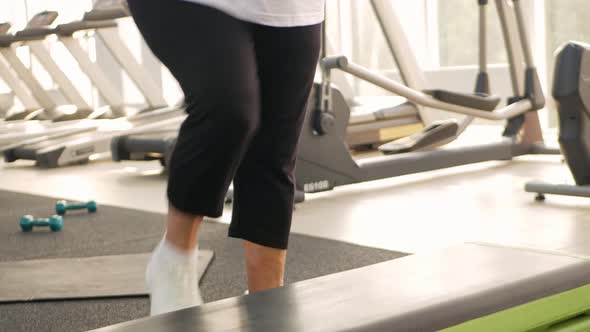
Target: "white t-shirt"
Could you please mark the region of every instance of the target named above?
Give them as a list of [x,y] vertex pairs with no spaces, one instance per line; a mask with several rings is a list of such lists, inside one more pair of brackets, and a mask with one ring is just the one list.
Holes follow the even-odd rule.
[[241,20],[263,25],[279,27],[288,27],[314,25],[320,23],[324,20],[324,10],[325,0],[184,0],[215,8]]

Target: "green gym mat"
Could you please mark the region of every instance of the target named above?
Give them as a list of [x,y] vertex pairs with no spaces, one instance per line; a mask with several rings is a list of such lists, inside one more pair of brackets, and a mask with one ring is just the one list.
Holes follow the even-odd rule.
[[[0,191],[0,262],[12,262],[26,260],[94,257],[99,256],[141,254],[150,252],[161,239],[166,221],[165,215],[129,209],[99,205],[97,214],[89,214],[79,211],[66,216],[63,231],[55,233],[43,229],[29,233],[20,232],[18,219],[25,214],[43,217],[51,215],[58,199],[4,191]],[[149,314],[149,299],[145,296],[137,297],[61,300],[26,302],[0,303],[0,331],[84,331],[144,317]],[[398,258],[407,254],[371,248],[297,234],[292,234],[286,269],[286,284],[361,267]],[[223,224],[207,221],[201,226],[200,249],[214,251],[215,257],[201,283],[201,290],[205,301],[209,302],[240,295],[247,289],[245,265],[243,261],[242,244],[239,240],[227,238],[228,226]]]
[[[144,277],[145,269],[151,254],[114,255],[84,258],[45,259],[39,260],[30,260],[0,263],[0,302],[32,301],[45,300],[134,296],[148,295]],[[203,277],[214,256],[213,252],[209,250],[200,250],[199,255],[199,277]]]

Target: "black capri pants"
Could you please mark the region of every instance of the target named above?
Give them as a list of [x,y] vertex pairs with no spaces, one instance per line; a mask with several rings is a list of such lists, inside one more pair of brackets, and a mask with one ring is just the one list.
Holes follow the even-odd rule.
[[181,126],[177,142],[170,161],[167,194],[170,204],[179,211],[193,215],[218,217],[222,214],[225,195],[232,180],[234,181],[234,203],[229,236],[244,239],[267,247],[286,249],[291,225],[295,186],[294,171],[298,142],[321,45],[321,24],[310,26],[286,28],[269,27],[242,21],[213,8],[179,0],[128,0],[132,15],[147,44],[178,81],[185,95],[188,117]]

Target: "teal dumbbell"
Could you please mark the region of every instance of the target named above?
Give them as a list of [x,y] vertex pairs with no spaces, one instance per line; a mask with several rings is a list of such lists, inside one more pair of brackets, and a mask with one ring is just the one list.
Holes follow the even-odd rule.
[[67,210],[78,210],[87,209],[89,213],[93,213],[97,211],[97,205],[95,201],[89,201],[85,203],[73,204],[69,204],[65,201],[62,200],[57,202],[55,207],[57,215],[65,215]]
[[64,221],[61,216],[55,215],[49,218],[42,218],[36,219],[30,215],[24,215],[20,220],[20,226],[23,232],[28,232],[32,231],[34,227],[48,227],[55,232],[60,231],[63,227]]

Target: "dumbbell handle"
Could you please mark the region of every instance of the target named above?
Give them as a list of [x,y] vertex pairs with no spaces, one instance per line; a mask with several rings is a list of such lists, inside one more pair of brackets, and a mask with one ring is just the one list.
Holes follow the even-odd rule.
[[37,226],[48,226],[50,223],[50,219],[48,218],[40,218],[29,222],[30,225]]
[[87,204],[89,203],[85,203],[73,204],[70,203],[66,205],[66,208],[71,209],[83,209],[87,208]]
[[65,215],[68,210],[83,210],[87,209],[90,213],[96,212],[97,208],[96,202],[95,201],[91,201],[80,203],[69,203],[65,201],[58,201],[56,205],[55,204],[56,213],[59,215]]

